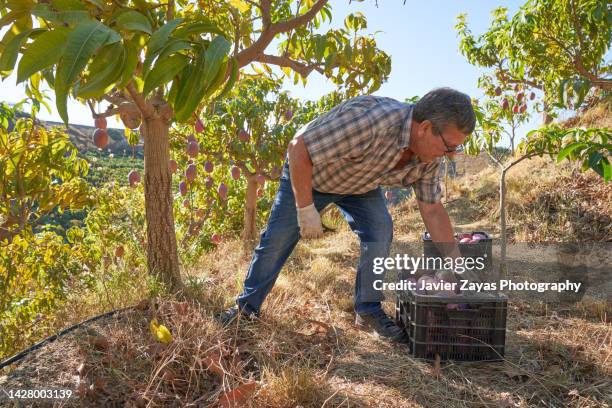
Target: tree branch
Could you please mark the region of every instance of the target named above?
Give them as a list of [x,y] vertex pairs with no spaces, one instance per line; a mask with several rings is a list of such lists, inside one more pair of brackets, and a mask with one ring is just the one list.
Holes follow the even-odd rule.
[[112,116],[119,113],[119,109],[117,107],[111,108],[107,108],[105,112],[101,113],[96,113],[92,103],[91,100],[87,100],[87,103],[92,113],[92,116],[94,119],[103,117],[107,117]]
[[312,8],[305,13],[289,20],[276,23],[273,26],[273,30],[279,33],[286,32],[291,30],[297,27],[305,24],[314,18],[319,11],[324,7],[328,0],[318,0],[312,7]]
[[593,85],[607,90],[612,89],[612,80],[607,79],[603,78],[599,78],[595,75],[587,70],[582,63],[582,59],[580,55],[576,55],[576,56],[573,62],[579,74],[587,78],[591,83]]
[[96,113],[92,103],[91,100],[88,99],[87,101],[87,105],[88,105],[92,114],[92,116],[94,119],[99,117],[97,113]]
[[240,30],[239,17],[238,17],[236,12],[232,9],[230,9],[231,14],[235,32],[234,35],[234,47],[233,56],[237,55],[239,49],[240,43]]
[[103,95],[102,98],[103,99],[109,102],[114,105],[118,105],[122,102],[128,101],[121,92],[114,92],[116,93],[107,94]]
[[539,84],[534,81],[526,79],[517,79],[514,77],[512,77],[507,69],[503,67],[503,63],[498,60],[497,67],[499,73],[505,81],[509,83],[520,84],[524,84],[536,89],[543,90],[543,86]]
[[270,10],[271,6],[271,0],[261,0],[261,5],[260,7],[262,15],[262,20],[263,30],[264,32],[269,30],[271,26],[271,14]]
[[135,87],[131,80],[127,85],[128,91],[134,102],[138,107],[144,119],[152,117],[154,113],[152,107],[147,104],[143,96]]
[[270,10],[271,4],[271,0],[261,0],[262,25],[263,27],[259,38],[249,47],[237,54],[238,67],[244,67],[254,60],[256,56],[264,52],[264,51],[273,39],[276,34],[271,28],[271,15]]
[[101,113],[97,114],[97,117],[109,117],[117,114],[121,112],[120,111],[118,107],[114,107],[116,108],[111,108],[107,109],[104,113]]
[[270,11],[271,5],[271,0],[261,0],[262,26],[262,31],[258,39],[248,48],[238,53],[237,58],[239,67],[244,67],[254,60],[263,53],[274,38],[276,34],[289,31],[312,20],[327,2],[329,0],[318,0],[309,11],[299,16],[289,20],[272,24]]
[[319,66],[315,65],[307,65],[297,61],[291,59],[287,57],[283,57],[264,54],[261,54],[254,59],[253,62],[258,62],[270,64],[284,67],[288,67],[306,77],[314,70],[322,74],[324,73],[324,69]]
[[174,19],[174,0],[168,0],[166,15],[166,17],[167,21],[170,21]]
[[530,159],[535,156],[539,154],[536,153],[529,153],[523,156],[522,156],[508,164],[503,170],[506,171],[510,169],[512,167],[518,164],[522,161],[526,159]]

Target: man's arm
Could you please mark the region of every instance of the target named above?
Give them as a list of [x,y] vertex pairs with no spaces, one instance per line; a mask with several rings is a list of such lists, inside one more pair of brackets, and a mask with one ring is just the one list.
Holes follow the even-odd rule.
[[312,181],[313,165],[304,141],[302,135],[299,135],[290,142],[288,149],[288,154],[291,182],[297,209],[298,224],[300,227],[300,235],[304,238],[315,238],[323,235],[323,229],[320,215],[314,206],[312,194]]
[[288,147],[288,152],[290,173],[291,181],[297,207],[302,208],[307,206],[313,203],[312,190],[312,179],[313,165],[309,154],[303,139],[302,134],[292,140]]
[[443,257],[451,257],[453,261],[461,256],[458,245],[455,240],[453,228],[447,212],[441,202],[431,203],[426,203],[422,201],[417,201],[422,218],[430,235],[432,240],[436,245]]

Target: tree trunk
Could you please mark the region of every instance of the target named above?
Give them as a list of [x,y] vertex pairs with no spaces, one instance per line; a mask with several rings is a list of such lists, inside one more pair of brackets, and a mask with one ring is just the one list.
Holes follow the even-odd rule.
[[542,120],[544,125],[548,125],[549,124],[553,121],[553,117],[550,115],[549,114],[549,105],[545,102],[544,101],[542,116]]
[[499,206],[500,212],[500,278],[504,278],[507,270],[506,259],[507,233],[506,218],[506,184],[505,179],[508,168],[503,168],[500,175],[500,180],[499,184],[500,192]]
[[183,288],[179,267],[173,210],[172,182],[171,173],[168,166],[169,158],[169,123],[156,115],[154,118],[144,120],[140,128],[145,140],[144,147],[145,167],[144,181],[147,233],[147,256],[148,270],[151,275],[156,276],[166,285],[166,289],[173,293]]
[[513,167],[526,159],[530,159],[536,154],[528,154],[518,158],[507,165],[503,167],[500,162],[496,162],[501,166],[501,171],[499,185],[500,196],[499,200],[500,218],[500,275],[506,275],[507,269],[507,262],[506,258],[507,254],[507,236],[506,213],[506,196],[507,192],[506,187],[506,181],[505,179],[508,171]]
[[553,117],[550,115],[549,115],[547,111],[544,111],[543,114],[543,124],[546,125],[550,124],[553,120]]
[[244,228],[242,234],[242,240],[253,240],[256,236],[256,226],[257,204],[257,193],[258,185],[255,175],[247,175],[247,180],[246,203],[244,215]]

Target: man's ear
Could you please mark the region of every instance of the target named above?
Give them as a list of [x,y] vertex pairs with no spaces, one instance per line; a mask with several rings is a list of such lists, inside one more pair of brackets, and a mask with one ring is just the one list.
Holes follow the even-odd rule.
[[431,121],[427,120],[424,120],[418,124],[419,138],[423,138],[428,131],[431,127],[432,125]]

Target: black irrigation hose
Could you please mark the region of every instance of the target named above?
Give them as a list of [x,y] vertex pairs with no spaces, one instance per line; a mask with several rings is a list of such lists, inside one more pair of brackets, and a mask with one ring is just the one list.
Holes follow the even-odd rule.
[[55,341],[58,338],[86,324],[94,321],[104,317],[108,317],[120,312],[135,308],[137,306],[129,306],[124,308],[116,309],[111,311],[91,318],[79,323],[73,325],[55,334],[50,336],[28,348],[5,360],[0,363],[0,369],[1,369],[21,359],[31,352],[39,348],[45,344]]

